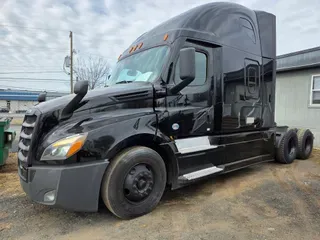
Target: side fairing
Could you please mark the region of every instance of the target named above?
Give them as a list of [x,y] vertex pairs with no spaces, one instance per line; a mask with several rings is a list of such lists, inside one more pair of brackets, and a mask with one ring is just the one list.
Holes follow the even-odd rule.
[[[159,128],[161,132],[168,136],[171,136],[175,138],[181,138],[188,137],[205,135],[210,132],[212,128],[212,124],[211,120],[213,116],[213,107],[196,107],[191,105],[183,107],[176,106],[168,107],[167,110],[159,114]],[[187,98],[184,95],[183,98]]]

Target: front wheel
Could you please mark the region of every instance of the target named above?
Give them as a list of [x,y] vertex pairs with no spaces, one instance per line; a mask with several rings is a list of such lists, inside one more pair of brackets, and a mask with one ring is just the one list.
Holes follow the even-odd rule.
[[124,219],[128,219],[140,216],[151,212],[158,204],[163,194],[166,184],[166,168],[163,160],[157,152],[147,147],[138,146],[126,149],[113,159],[107,169],[102,180],[101,193],[103,201],[109,210],[118,217]]

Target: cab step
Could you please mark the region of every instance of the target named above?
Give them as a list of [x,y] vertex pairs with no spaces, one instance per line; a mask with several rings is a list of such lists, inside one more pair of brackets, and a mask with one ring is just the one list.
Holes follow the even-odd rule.
[[178,180],[181,181],[189,181],[197,179],[217,173],[221,172],[225,169],[218,167],[215,166],[207,168],[192,172],[188,173],[178,177]]
[[204,136],[200,137],[193,137],[189,138],[177,139],[175,140],[175,144],[177,148],[179,153],[183,155],[186,154],[194,153],[203,151],[207,151],[211,149],[215,149],[219,147],[218,145],[211,145],[209,140],[209,136]]

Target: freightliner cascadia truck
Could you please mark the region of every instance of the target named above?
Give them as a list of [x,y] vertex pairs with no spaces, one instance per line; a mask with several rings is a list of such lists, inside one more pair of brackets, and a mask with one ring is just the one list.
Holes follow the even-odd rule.
[[88,90],[88,81],[77,81],[73,94],[46,101],[42,98],[37,105],[26,112],[19,141],[18,162],[18,171],[23,189],[34,202],[75,211],[97,212],[101,202],[114,214],[121,219],[128,219],[147,214],[155,209],[166,189],[174,190],[198,181],[270,160],[290,165],[295,159],[308,159],[312,151],[314,138],[311,130],[277,126],[275,122],[276,40],[276,17],[268,12],[251,10],[238,4],[219,2],[199,6],[166,21],[140,36],[120,56],[105,88]]

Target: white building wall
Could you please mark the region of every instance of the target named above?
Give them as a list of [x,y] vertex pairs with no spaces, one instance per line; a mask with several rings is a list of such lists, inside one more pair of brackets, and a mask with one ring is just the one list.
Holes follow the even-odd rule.
[[27,110],[33,106],[38,102],[36,101],[17,101],[18,105],[17,108],[18,106],[18,110]]
[[7,106],[7,101],[3,100],[0,100],[0,108],[6,108]]
[[310,70],[292,71],[281,73],[277,73],[276,86],[276,93],[275,116],[276,121],[278,125],[287,125],[291,127],[304,128],[308,128],[314,133],[315,137],[314,145],[320,148],[320,107],[310,106],[310,102],[311,82],[312,75],[320,74],[320,69],[308,69]]
[[[36,101],[23,101],[11,100],[10,103],[10,111],[13,113],[20,110],[27,110],[33,106],[38,102]],[[7,108],[7,100],[0,100],[0,108]]]

